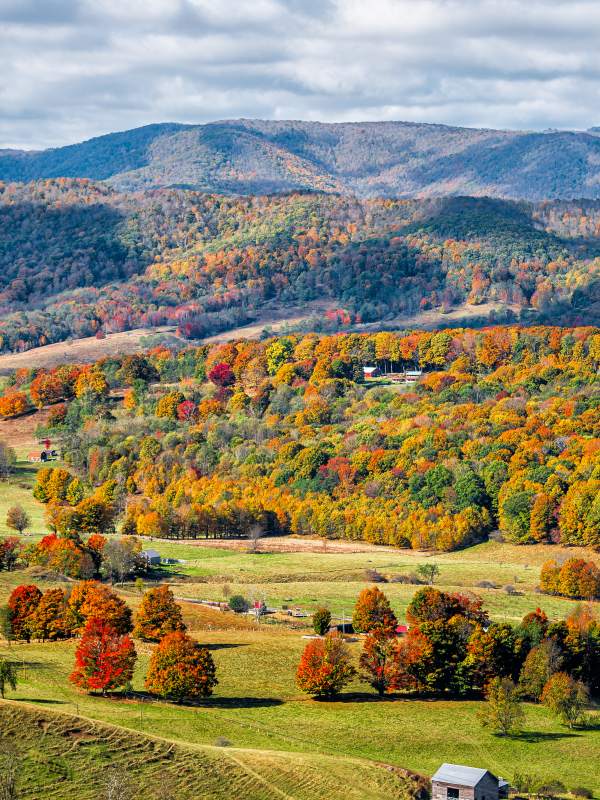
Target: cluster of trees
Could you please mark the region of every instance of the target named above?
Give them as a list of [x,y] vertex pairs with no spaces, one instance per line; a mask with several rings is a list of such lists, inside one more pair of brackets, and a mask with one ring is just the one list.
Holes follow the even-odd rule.
[[[390,692],[404,691],[437,696],[487,696],[491,706],[505,707],[526,698],[558,708],[558,698],[567,688],[580,698],[578,715],[567,721],[573,725],[579,717],[589,693],[600,692],[600,625],[586,607],[578,609],[564,621],[551,623],[540,609],[525,616],[519,625],[491,622],[479,599],[470,595],[444,592],[432,587],[423,588],[415,594],[407,609],[408,633],[401,637],[396,636],[397,620],[384,593],[377,586],[361,591],[353,615],[353,629],[366,634],[358,664],[354,665],[344,638],[336,632],[328,633],[329,619],[322,624],[325,613],[320,609],[317,622],[324,637],[311,641],[305,648],[295,676],[300,689],[314,696],[334,697],[358,674],[382,696]],[[493,726],[497,727],[498,719],[488,710]],[[564,709],[558,714],[564,718]]]
[[[514,543],[554,542],[600,547],[598,501],[600,482],[600,415],[594,395],[600,363],[600,334],[596,328],[508,328],[475,331],[462,329],[437,332],[281,336],[277,338],[179,349],[160,344],[145,354],[102,359],[84,370],[86,390],[53,407],[49,425],[40,432],[59,441],[70,470],[41,470],[35,493],[48,507],[49,525],[62,536],[74,531],[103,533],[120,520],[122,533],[176,538],[249,534],[253,530],[357,539],[392,545],[449,550],[479,541],[497,527]],[[404,388],[364,385],[363,366],[377,363],[384,373],[418,366],[425,371],[421,383]],[[41,372],[20,370],[11,377],[12,385],[27,394]],[[113,395],[123,396],[121,409]]]
[[[177,324],[183,335],[195,338],[246,322],[272,297],[286,304],[327,298],[343,307],[336,323],[374,320],[430,308],[448,309],[465,301],[476,305],[491,301],[505,305],[510,319],[509,305],[532,310],[536,316],[576,324],[585,318],[586,305],[594,305],[599,266],[595,206],[536,205],[468,198],[445,200],[367,200],[314,193],[264,197],[223,197],[173,189],[127,194],[84,180],[54,179],[25,184],[0,184],[0,313],[0,350],[21,350],[63,339],[142,326]],[[574,221],[580,222],[580,237],[574,242]],[[44,302],[40,310],[26,310]]]
[[[105,585],[92,581],[86,581],[74,585],[68,593],[58,587],[42,593],[36,585],[20,585],[14,589],[8,600],[5,633],[8,638],[28,641],[32,639],[53,640],[79,636],[75,657],[75,664],[69,680],[75,685],[90,692],[107,692],[130,687],[137,656],[132,636],[146,642],[158,643],[152,654],[145,683],[146,690],[162,698],[179,700],[209,697],[217,683],[216,669],[210,652],[187,634],[181,610],[168,586],[160,586],[145,593],[134,618],[127,604]],[[11,672],[5,676],[6,682],[14,687],[17,676]],[[4,692],[4,685],[0,680],[0,689]]]
[[576,558],[567,559],[561,566],[554,560],[549,560],[542,565],[540,576],[540,587],[543,592],[559,595],[576,599],[583,599],[592,600],[600,597],[600,570],[594,562]]

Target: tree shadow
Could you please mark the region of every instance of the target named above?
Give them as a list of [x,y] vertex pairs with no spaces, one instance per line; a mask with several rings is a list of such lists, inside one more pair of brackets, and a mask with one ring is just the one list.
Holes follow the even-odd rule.
[[144,704],[167,703],[177,707],[198,708],[211,708],[234,709],[272,707],[283,705],[284,701],[278,698],[248,697],[224,697],[214,696],[203,699],[184,699],[180,702],[173,698],[160,698],[147,692],[141,691],[126,695],[118,693],[108,694],[111,698],[140,702]]
[[498,734],[496,734],[496,738],[502,738],[529,743],[550,742],[568,738],[578,738],[581,734],[574,731],[567,731],[558,733],[554,732],[522,731],[522,732],[502,737]]
[[61,700],[57,699],[37,698],[22,697],[20,696],[17,698],[11,698],[22,702],[26,702],[31,703],[37,705],[41,704],[44,705],[67,705],[72,704],[68,701]]
[[388,694],[380,697],[377,693],[361,692],[350,692],[329,697],[318,697],[312,698],[318,702],[353,703],[377,703],[395,700],[409,699],[402,695]]
[[221,650],[230,649],[249,646],[247,643],[204,643],[201,645],[210,651],[215,650]]
[[195,704],[202,707],[215,707],[223,709],[234,709],[272,707],[280,706],[284,704],[283,700],[276,698],[237,697],[214,697],[201,701],[199,701]]

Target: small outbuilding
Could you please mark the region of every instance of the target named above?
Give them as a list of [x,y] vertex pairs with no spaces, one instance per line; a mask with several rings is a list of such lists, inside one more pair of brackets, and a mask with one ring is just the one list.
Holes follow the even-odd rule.
[[508,797],[509,786],[507,782],[484,769],[454,764],[444,763],[432,777],[432,800],[502,800]]
[[159,552],[153,549],[149,549],[141,551],[140,556],[145,560],[147,564],[151,566],[156,565],[160,565],[161,561],[161,556]]
[[363,366],[363,375],[365,379],[371,379],[380,376],[380,371],[377,366]]

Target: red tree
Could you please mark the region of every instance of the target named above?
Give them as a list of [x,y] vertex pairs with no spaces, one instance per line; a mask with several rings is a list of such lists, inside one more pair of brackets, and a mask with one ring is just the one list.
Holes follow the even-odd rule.
[[125,685],[131,681],[137,656],[133,642],[129,636],[120,634],[108,623],[97,618],[92,618],[87,623],[75,653],[75,667],[69,678],[71,682],[89,692],[100,691],[104,694],[109,690],[114,690]]
[[185,400],[177,406],[177,416],[180,421],[191,421],[197,419],[198,415],[198,410],[196,404],[191,400]]
[[393,691],[403,686],[402,675],[402,668],[397,638],[388,636],[384,630],[375,628],[365,639],[359,662],[364,678],[378,693],[382,697],[386,692]]
[[14,638],[30,641],[31,637],[31,633],[29,624],[31,616],[37,608],[42,597],[42,593],[36,585],[20,585],[15,588],[8,599],[8,605],[11,628],[11,632]]
[[222,387],[231,386],[235,381],[235,376],[231,367],[226,363],[221,362],[215,365],[208,373],[208,379],[216,385]]
[[160,641],[166,634],[178,631],[185,631],[186,627],[182,619],[181,607],[176,603],[173,593],[167,585],[149,590],[143,597],[136,616],[136,623],[133,635],[146,641]]
[[192,699],[210,696],[217,681],[215,664],[208,650],[182,632],[175,632],[166,635],[158,645],[151,656],[149,669],[145,684],[147,690],[162,697],[175,699],[179,702],[186,698]]

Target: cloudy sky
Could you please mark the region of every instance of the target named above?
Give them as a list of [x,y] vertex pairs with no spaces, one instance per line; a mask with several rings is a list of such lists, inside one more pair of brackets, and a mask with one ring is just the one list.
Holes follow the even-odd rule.
[[600,123],[600,2],[594,0],[271,0],[0,0],[0,147],[50,147],[158,121],[200,122],[233,117],[287,118],[333,121],[395,119],[502,128],[586,128]]

